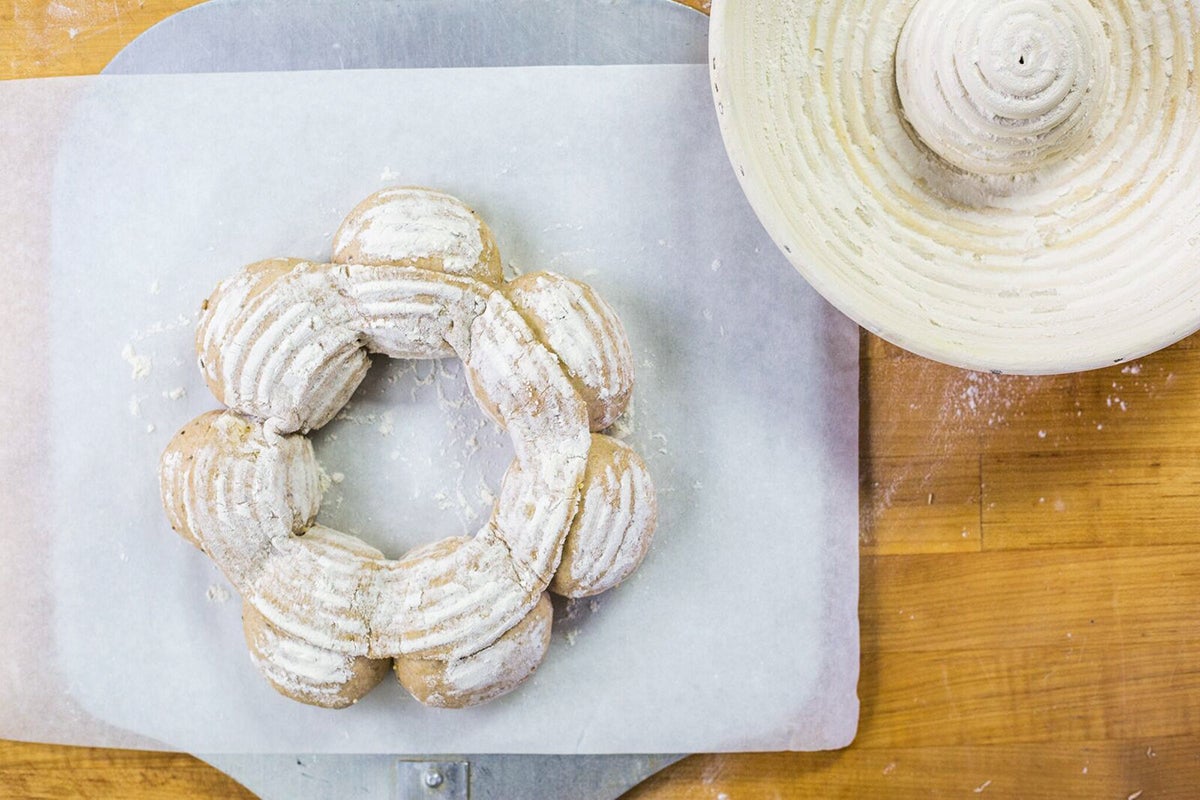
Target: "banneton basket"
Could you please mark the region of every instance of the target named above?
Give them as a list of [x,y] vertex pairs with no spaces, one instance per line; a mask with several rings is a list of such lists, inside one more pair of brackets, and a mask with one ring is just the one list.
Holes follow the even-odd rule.
[[1031,374],[1078,371],[1122,362],[1166,346],[1200,328],[1200,93],[1195,72],[1200,51],[1200,3],[1188,0],[714,0],[709,51],[712,89],[725,144],[744,191],[769,233],[802,275],[831,302],[867,329],[920,355],[971,369]]

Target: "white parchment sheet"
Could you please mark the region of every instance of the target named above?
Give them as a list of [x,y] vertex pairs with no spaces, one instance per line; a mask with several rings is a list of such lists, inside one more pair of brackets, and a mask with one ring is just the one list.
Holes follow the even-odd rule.
[[[0,736],[81,743],[163,746],[201,752],[669,752],[831,748],[849,743],[857,724],[857,332],[821,300],[776,251],[744,201],[720,144],[703,66],[633,66],[88,78],[0,84],[0,165],[11,178],[0,194],[0,234],[7,243],[0,349],[0,406],[11,425],[0,446],[0,532],[7,556],[0,568]],[[589,602],[557,603],[554,640],[542,668],[516,693],[464,712],[425,709],[389,679],[355,707],[340,712],[310,708],[280,697],[252,667],[241,635],[239,599],[206,557],[169,530],[158,500],[156,460],[174,430],[217,404],[202,382],[191,348],[196,310],[218,280],[250,262],[273,256],[327,259],[332,233],[355,203],[383,186],[435,186],[465,199],[491,225],[510,271],[549,269],[589,282],[618,310],[637,356],[633,412],[615,430],[645,456],[659,489],[660,524],[648,559],[626,584]],[[473,405],[456,362],[379,362],[342,417],[314,436],[318,457],[333,480],[319,519],[365,538],[393,557],[422,542],[476,530],[510,456],[508,441]]]

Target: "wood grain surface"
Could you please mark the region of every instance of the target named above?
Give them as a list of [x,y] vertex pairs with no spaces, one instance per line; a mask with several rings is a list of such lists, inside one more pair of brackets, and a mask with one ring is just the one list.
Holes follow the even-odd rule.
[[[858,740],[845,751],[815,754],[696,755],[630,791],[625,800],[792,798],[1111,798],[1115,800],[1200,797],[1200,535],[1200,469],[1194,437],[1200,432],[1200,337],[1113,369],[1068,376],[1027,378],[974,374],[931,363],[865,335],[862,343],[861,532],[862,712]],[[250,798],[226,777],[187,755],[0,743],[0,797]],[[193,2],[189,0],[17,1],[0,9],[0,77],[15,78],[94,73],[142,30]]]

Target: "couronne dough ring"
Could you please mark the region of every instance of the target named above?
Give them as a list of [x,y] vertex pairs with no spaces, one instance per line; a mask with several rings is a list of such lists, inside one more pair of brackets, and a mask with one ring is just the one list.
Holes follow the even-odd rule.
[[1123,363],[1176,341],[1200,328],[1200,89],[1200,1],[1182,0],[713,0],[710,32],[710,69],[718,119],[735,172],[765,228],[798,271],[833,304],[871,332],[918,354],[972,370],[1030,374],[1070,372]]
[[[195,342],[204,378],[226,410],[205,413],[179,430],[162,455],[159,480],[171,527],[213,559],[244,599],[244,632],[253,662],[277,691],[302,702],[335,709],[357,702],[392,668],[402,685],[421,702],[442,708],[475,705],[510,691],[535,672],[549,645],[552,615],[547,592],[581,598],[612,588],[634,571],[646,553],[657,519],[655,492],[645,464],[630,446],[601,433],[626,409],[633,387],[632,355],[622,325],[611,308],[588,286],[544,271],[504,282],[497,247],[487,225],[458,199],[427,189],[408,187],[380,191],[354,209],[336,234],[331,264],[281,258],[258,262],[222,282],[203,305]],[[473,537],[454,537],[422,546],[393,561],[355,537],[315,523],[321,499],[320,470],[306,433],[325,424],[342,408],[366,374],[370,352],[408,359],[460,358],[476,401],[509,433],[515,453],[488,521]]]

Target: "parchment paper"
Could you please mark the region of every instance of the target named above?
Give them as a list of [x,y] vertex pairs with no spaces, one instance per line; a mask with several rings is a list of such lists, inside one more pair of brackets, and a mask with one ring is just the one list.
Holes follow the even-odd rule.
[[[199,752],[664,752],[830,748],[849,743],[857,721],[857,337],[855,327],[824,305],[774,249],[744,202],[722,151],[702,67],[638,66],[93,78],[0,84],[0,159],[23,176],[0,206],[20,264],[3,267],[16,322],[5,322],[3,408],[19,420],[3,444],[4,538],[10,543],[0,624],[5,681],[0,690],[0,736],[97,744],[153,744]],[[195,310],[217,281],[246,263],[275,255],[325,259],[337,223],[360,198],[394,183],[437,186],[466,199],[490,223],[511,270],[552,269],[590,282],[621,313],[639,361],[634,409],[617,430],[646,457],[660,491],[660,526],[652,551],[633,579],[591,602],[557,605],[554,643],[542,667],[524,687],[499,701],[468,711],[425,710],[389,680],[352,709],[334,712],[305,707],[278,696],[250,665],[240,631],[239,600],[207,558],[169,531],[159,506],[155,471],[158,455],[175,428],[216,404],[199,377],[191,347]],[[319,458],[334,480],[320,520],[360,535],[393,556],[420,542],[475,530],[508,459],[507,442],[472,405],[455,362],[377,365],[344,416],[315,437]]]

